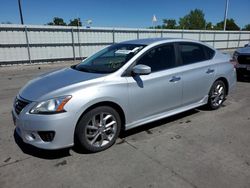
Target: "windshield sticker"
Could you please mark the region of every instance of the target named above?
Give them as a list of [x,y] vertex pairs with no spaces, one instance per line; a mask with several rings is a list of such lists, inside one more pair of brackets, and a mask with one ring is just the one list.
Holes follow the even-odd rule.
[[144,48],[142,46],[140,47],[135,47],[134,49],[130,50],[118,50],[114,53],[119,54],[123,54],[127,55],[131,53],[137,53],[140,49]]
[[126,54],[126,55],[132,52],[131,50],[118,50],[114,53],[119,54]]
[[136,53],[138,52],[136,51],[140,51],[138,50],[142,49],[142,47],[137,47],[132,50],[131,51],[131,52]]

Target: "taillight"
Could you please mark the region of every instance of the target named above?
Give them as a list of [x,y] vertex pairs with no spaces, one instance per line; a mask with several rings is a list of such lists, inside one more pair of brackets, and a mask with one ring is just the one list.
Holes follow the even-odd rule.
[[238,63],[238,62],[235,58],[231,58],[233,59],[230,59],[230,63],[232,63],[235,68],[236,68],[236,67]]
[[230,58],[230,63],[232,63],[236,69],[236,67],[238,63],[238,59],[237,61],[239,53],[236,51],[235,51],[231,59]]

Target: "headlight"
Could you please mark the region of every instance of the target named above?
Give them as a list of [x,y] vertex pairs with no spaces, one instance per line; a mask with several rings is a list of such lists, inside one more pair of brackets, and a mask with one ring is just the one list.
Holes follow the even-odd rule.
[[65,104],[70,100],[72,96],[62,96],[64,97],[60,97],[51,99],[37,103],[30,111],[31,114],[53,114],[57,113],[66,112],[64,108]]

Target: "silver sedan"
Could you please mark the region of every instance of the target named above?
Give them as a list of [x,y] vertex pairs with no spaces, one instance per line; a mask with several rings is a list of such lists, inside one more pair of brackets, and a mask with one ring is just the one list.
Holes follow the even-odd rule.
[[224,54],[203,43],[191,40],[166,38],[164,39],[143,39],[124,42],[112,45],[102,50],[78,64],[71,67],[44,74],[28,82],[19,92],[14,102],[12,113],[17,132],[24,142],[45,149],[56,149],[68,147],[78,144],[82,148],[91,152],[96,152],[104,150],[114,144],[121,130],[126,130],[179,113],[204,105],[213,110],[218,109],[222,104],[228,94],[236,84],[236,72],[229,55]]

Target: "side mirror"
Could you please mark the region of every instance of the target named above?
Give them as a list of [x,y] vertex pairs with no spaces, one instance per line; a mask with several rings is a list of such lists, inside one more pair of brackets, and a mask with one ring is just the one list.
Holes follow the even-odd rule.
[[244,47],[248,47],[249,44],[245,44]]
[[151,67],[150,67],[146,65],[141,64],[134,66],[132,70],[133,73],[139,75],[147,75],[151,73]]

